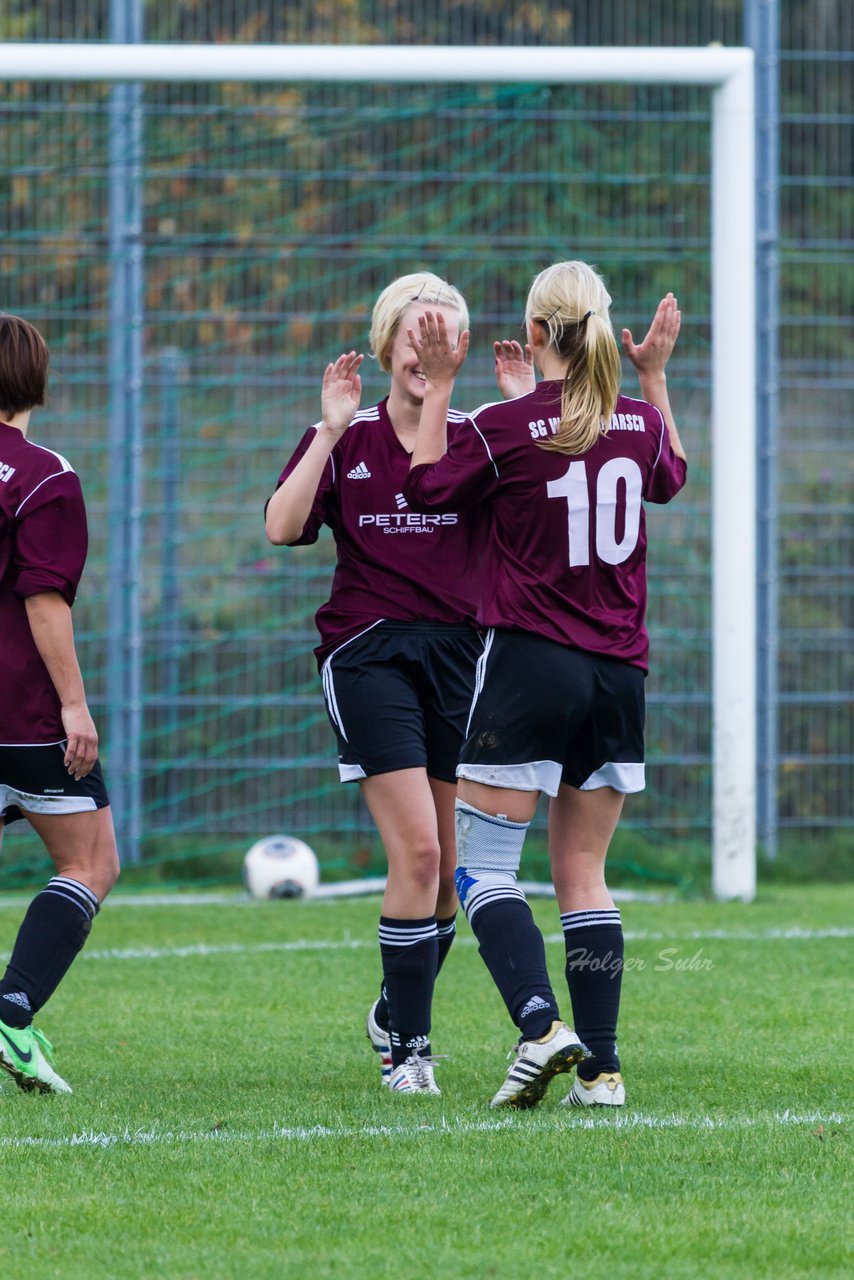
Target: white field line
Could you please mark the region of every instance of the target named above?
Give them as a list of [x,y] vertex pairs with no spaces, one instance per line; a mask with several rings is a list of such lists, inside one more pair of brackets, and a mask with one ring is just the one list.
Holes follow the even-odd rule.
[[[208,944],[203,943],[169,947],[92,948],[81,952],[82,961],[113,961],[177,959],[223,955],[251,955],[269,953],[308,953],[374,949],[378,946],[376,939],[345,938],[339,939],[301,939],[252,944],[236,943]],[[686,932],[626,931],[624,936],[627,942],[664,941],[669,943],[704,941],[769,942],[786,941],[811,941],[831,939],[846,939],[854,937],[854,928],[832,927],[824,929],[810,930],[798,928],[754,931],[698,930]],[[476,946],[476,939],[467,933],[456,939],[455,946]],[[545,942],[549,944],[563,943],[564,939],[561,933],[545,935]],[[8,952],[0,952],[0,960],[8,959]]]
[[[105,904],[106,908],[123,907],[200,907],[223,906],[256,907],[260,904],[245,891],[209,892],[176,891],[170,892],[142,892],[124,891],[120,888],[110,895]],[[336,882],[322,885],[309,900],[282,904],[282,911],[308,909],[334,904],[345,898],[351,899],[378,896],[384,891],[386,880],[382,876],[355,881]],[[615,901],[642,902],[657,905],[672,905],[680,901],[678,894],[647,890],[613,889],[612,894]],[[520,886],[529,898],[555,898],[553,885],[544,882],[520,881]],[[34,890],[0,894],[0,907],[18,907],[34,894]]]
[[[252,944],[236,943],[208,944],[203,943],[169,947],[92,948],[83,951],[80,958],[84,961],[113,961],[177,959],[223,955],[249,955],[269,953],[308,953],[376,949],[376,938],[364,939],[346,937],[341,939],[301,939]],[[811,941],[831,939],[846,939],[854,937],[854,928],[832,927],[813,930],[799,928],[752,931],[698,930],[686,932],[625,931],[626,942],[663,941],[670,943],[704,941],[771,942],[782,941]],[[456,938],[455,946],[476,946],[476,939],[467,933]],[[563,933],[543,935],[547,944],[564,943]],[[5,961],[9,956],[9,952],[0,952],[0,960]]]
[[721,1131],[777,1127],[836,1126],[847,1124],[854,1116],[840,1113],[814,1113],[794,1114],[788,1111],[758,1116],[734,1116],[726,1117],[646,1114],[641,1112],[588,1116],[511,1117],[492,1120],[473,1121],[457,1120],[388,1125],[291,1127],[280,1125],[254,1130],[230,1130],[226,1127],[200,1130],[179,1130],[127,1127],[119,1134],[87,1129],[64,1137],[0,1136],[0,1149],[39,1148],[43,1149],[136,1147],[175,1145],[282,1142],[287,1143],[309,1143],[327,1140],[419,1139],[429,1135],[461,1136],[512,1131],[522,1134],[568,1132],[587,1129]]

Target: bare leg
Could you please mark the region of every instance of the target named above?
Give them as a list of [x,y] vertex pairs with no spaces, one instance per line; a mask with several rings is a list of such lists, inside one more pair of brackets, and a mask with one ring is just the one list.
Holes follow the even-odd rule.
[[401,919],[418,919],[435,914],[438,891],[441,852],[437,812],[430,781],[424,769],[414,768],[370,777],[361,782],[362,793],[382,839],[388,860],[388,878],[383,903],[383,915]]
[[[388,876],[380,923],[380,946],[383,968],[383,993],[371,1016],[382,1027],[382,1004],[386,1006],[393,1071],[387,1080],[392,1090],[403,1086],[407,1080],[398,1080],[398,1068],[408,1079],[406,1061],[428,1054],[433,989],[438,965],[438,940],[436,914],[441,862],[440,828],[432,782],[421,767],[371,777],[361,782],[362,792],[384,844],[388,861]],[[371,1035],[372,1043],[382,1053],[376,1039]],[[418,1070],[415,1080],[424,1083]]]
[[549,848],[552,876],[561,912],[613,908],[614,904],[605,882],[605,861],[609,846],[623,808],[624,795],[607,787],[591,791],[581,791],[563,784],[557,797],[551,800],[549,810]]
[[118,879],[119,865],[111,809],[107,808],[80,813],[49,815],[27,812],[26,817],[43,841],[60,875],[69,877],[87,886],[101,903]]
[[490,786],[466,779],[459,779],[458,796],[464,802],[492,816],[502,816],[513,822],[529,822],[533,817],[540,795],[540,791],[524,791]]
[[458,903],[454,880],[456,864],[455,811],[456,784],[433,778],[428,779],[434,802],[440,851],[439,878],[439,886],[436,907],[437,918],[444,919],[451,917],[457,909]]

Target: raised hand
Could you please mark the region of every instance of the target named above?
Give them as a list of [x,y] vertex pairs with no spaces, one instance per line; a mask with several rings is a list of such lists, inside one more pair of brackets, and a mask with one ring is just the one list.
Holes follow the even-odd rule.
[[642,377],[662,373],[674,348],[681,327],[681,316],[676,297],[669,292],[658,306],[647,334],[639,345],[634,343],[630,329],[622,329],[622,341],[623,349]]
[[527,394],[535,389],[536,381],[532,351],[527,343],[523,349],[517,340],[502,340],[494,342],[496,382],[503,398],[510,399]]
[[337,440],[345,433],[359,407],[362,388],[361,380],[358,370],[365,356],[351,351],[338,357],[336,361],[327,365],[323,378],[321,399],[323,426],[329,434]]
[[419,332],[417,336],[411,328],[407,329],[409,344],[418,355],[420,368],[428,383],[439,384],[453,383],[467,355],[469,344],[469,330],[461,332],[456,348],[451,345],[444,314],[427,310],[418,317]]

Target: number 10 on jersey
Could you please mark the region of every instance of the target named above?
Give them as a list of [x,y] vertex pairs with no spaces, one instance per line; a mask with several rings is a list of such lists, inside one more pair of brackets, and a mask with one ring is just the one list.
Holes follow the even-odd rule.
[[[624,562],[635,550],[639,538],[642,489],[642,474],[636,462],[630,458],[618,457],[610,460],[601,467],[596,478],[596,498],[593,524],[596,554],[601,561],[614,565]],[[548,497],[567,501],[568,561],[571,568],[590,564],[590,500],[586,462],[577,459],[571,463],[564,475],[547,483]],[[617,519],[621,481],[625,486],[625,518],[622,536],[617,540]]]

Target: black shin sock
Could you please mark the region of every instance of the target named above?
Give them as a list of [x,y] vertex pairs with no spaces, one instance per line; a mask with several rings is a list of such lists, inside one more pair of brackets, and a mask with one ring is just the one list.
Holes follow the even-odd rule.
[[27,1026],[53,993],[84,944],[99,906],[96,896],[84,885],[69,877],[55,876],[32,901],[20,926],[11,957],[0,984],[0,1020],[14,1027]]
[[536,1040],[545,1035],[560,1016],[547,971],[544,942],[527,903],[519,898],[505,898],[473,909],[470,922],[479,944],[479,950],[513,1020],[524,1040]]
[[578,1075],[592,1081],[599,1073],[620,1070],[616,1039],[624,955],[624,944],[620,913],[616,908],[562,913],[561,918],[566,946],[566,976],[573,1010],[574,1030],[593,1055],[578,1066]]
[[[455,938],[456,930],[456,913],[447,918],[436,918],[437,928],[438,954],[437,961],[437,976],[441,969]],[[375,1020],[381,1028],[387,1029],[389,1024],[388,1004],[385,985],[383,980],[374,1013]]]
[[417,920],[403,920],[381,917],[379,927],[380,946],[383,966],[383,989],[387,999],[392,1063],[395,1068],[414,1052],[429,1052],[432,997],[437,967],[438,942],[435,916]]

